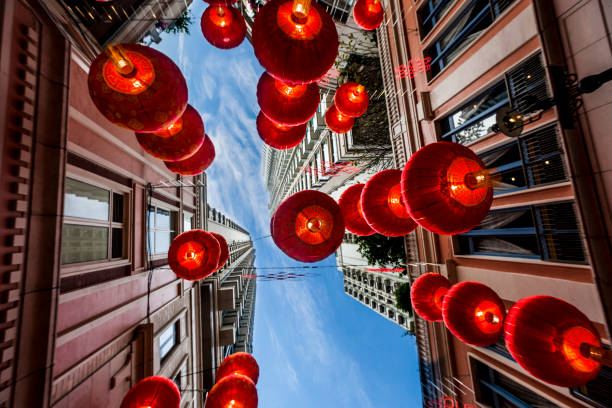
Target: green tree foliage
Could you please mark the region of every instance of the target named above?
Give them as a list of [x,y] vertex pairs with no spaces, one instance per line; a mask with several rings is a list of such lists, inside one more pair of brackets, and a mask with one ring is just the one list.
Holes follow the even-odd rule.
[[175,19],[170,25],[164,27],[164,32],[176,34],[179,34],[183,32],[187,34],[190,34],[189,26],[192,24],[192,16],[190,10],[185,10],[182,14]]
[[408,282],[404,282],[394,291],[394,295],[396,299],[396,305],[399,309],[412,315],[412,308],[410,294],[410,286]]
[[406,258],[403,237],[392,238],[377,234],[363,237],[357,237],[356,242],[358,245],[358,253],[365,258],[370,265],[376,265],[380,267],[387,267],[391,266],[395,268],[405,267]]

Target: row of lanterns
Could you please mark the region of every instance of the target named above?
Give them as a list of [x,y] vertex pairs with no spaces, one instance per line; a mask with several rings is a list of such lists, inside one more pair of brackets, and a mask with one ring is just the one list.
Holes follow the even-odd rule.
[[611,364],[609,355],[603,348],[598,332],[586,315],[572,305],[560,299],[548,296],[534,296],[521,299],[511,307],[507,314],[503,302],[493,290],[478,282],[465,281],[453,285],[443,276],[433,273],[426,273],[415,280],[411,289],[412,306],[419,316],[428,321],[443,321],[451,333],[465,343],[477,346],[486,346],[496,343],[503,335],[508,350],[517,363],[536,378],[554,385],[565,387],[579,387],[594,379],[599,373],[602,363]]
[[364,86],[354,82],[347,82],[338,88],[334,96],[334,103],[327,110],[325,114],[325,122],[329,129],[336,133],[342,134],[348,132],[353,126],[355,118],[364,114],[367,109],[369,102],[369,96]]
[[168,252],[168,263],[173,272],[180,278],[192,281],[203,279],[222,268],[229,258],[229,249],[226,239],[218,233],[196,229],[184,232],[173,239]]

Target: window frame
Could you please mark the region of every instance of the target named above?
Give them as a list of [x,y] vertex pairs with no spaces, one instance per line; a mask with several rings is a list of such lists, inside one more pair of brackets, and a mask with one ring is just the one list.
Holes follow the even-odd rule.
[[[180,346],[181,342],[181,316],[179,316],[170,322],[160,330],[158,335],[159,343],[159,347],[158,347],[160,367],[166,362],[176,349]],[[174,344],[162,356],[162,349],[165,343],[163,345],[161,339],[164,334],[172,328],[174,332],[173,335],[170,339],[174,339]]]
[[[455,3],[455,0],[441,0],[437,5],[433,5],[433,0],[425,0],[421,6],[417,10],[417,22],[419,30],[420,39],[423,40],[432,32],[433,32],[441,20],[443,20]],[[429,20],[432,20],[432,25],[430,29],[425,32],[424,28],[424,24],[427,24]],[[449,6],[439,15],[437,15],[438,11],[446,4]],[[424,19],[422,11],[429,7],[429,13]]]
[[[155,232],[158,231],[163,232],[168,230],[163,229],[153,228],[149,225],[149,205],[155,209],[155,221],[156,223],[157,209],[161,209],[170,212],[170,223],[174,222],[174,230],[170,230],[170,243],[179,233],[178,229],[180,209],[176,207],[159,200],[152,198],[150,203],[146,203],[145,206],[146,228],[144,236],[145,241],[144,246],[145,256],[155,260],[167,258],[167,252],[149,252],[149,231],[154,230],[153,242],[150,244],[155,245]],[[182,224],[179,228],[183,228]]]

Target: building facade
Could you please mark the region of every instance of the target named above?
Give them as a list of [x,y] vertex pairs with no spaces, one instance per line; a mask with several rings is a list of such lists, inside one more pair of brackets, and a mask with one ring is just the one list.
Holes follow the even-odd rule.
[[[442,140],[457,142],[472,148],[488,166],[499,169],[502,183],[496,189],[490,213],[476,229],[453,237],[434,235],[420,228],[406,238],[411,280],[428,271],[441,272],[453,282],[472,280],[484,283],[497,292],[508,307],[523,297],[544,294],[564,299],[584,312],[597,328],[607,348],[610,344],[610,267],[610,149],[606,142],[612,96],[609,83],[591,94],[581,95],[584,103],[573,118],[564,97],[563,72],[574,73],[580,78],[605,71],[612,61],[609,28],[612,18],[609,1],[494,0],[490,1],[416,0],[391,0],[387,2],[385,23],[377,30],[396,168],[402,168],[411,155],[424,145]],[[418,317],[415,322],[425,406],[518,406],[603,407],[609,405],[609,391],[612,387],[612,372],[605,367],[597,379],[578,390],[547,385],[527,373],[512,358],[502,342],[487,348],[469,346],[454,338],[441,323],[428,323]],[[557,106],[542,112],[540,118],[527,125],[517,139],[490,131],[497,109],[508,104],[528,115],[533,100],[556,99]],[[425,72],[409,72],[410,65],[426,66]]]

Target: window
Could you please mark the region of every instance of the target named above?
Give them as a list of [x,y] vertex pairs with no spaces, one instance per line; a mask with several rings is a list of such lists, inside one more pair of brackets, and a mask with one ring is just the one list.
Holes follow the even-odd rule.
[[180,370],[174,378],[173,381],[179,390],[179,391],[182,395],[181,378],[181,372]]
[[331,146],[332,148],[332,158],[335,164],[336,163],[340,161],[339,155],[338,140],[337,134],[333,133],[330,135],[332,142]]
[[188,231],[193,229],[193,220],[194,222],[193,215],[192,215],[188,213],[184,213],[183,216],[183,232]]
[[573,202],[557,202],[543,205],[526,206],[490,211],[480,225],[468,232],[457,236],[459,254],[469,254],[520,257],[555,261],[585,263],[586,258]]
[[612,398],[612,387],[609,386],[612,382],[612,369],[602,365],[599,375],[592,381],[581,387],[571,389],[571,393],[576,396],[576,397],[588,402],[589,404],[598,408],[604,408],[608,407]]
[[124,246],[124,207],[127,200],[123,193],[95,186],[72,178],[67,177],[65,181],[64,216],[64,222],[62,233],[61,263],[64,265],[85,262],[118,259],[124,258],[126,252]]
[[473,0],[464,11],[457,16],[450,25],[435,42],[424,50],[424,56],[432,58],[431,65],[430,75],[435,76],[452,61],[471,43],[486,29],[490,26],[493,22],[514,0]]
[[490,128],[495,122],[495,115],[498,108],[509,104],[523,113],[535,96],[539,100],[546,99],[549,95],[544,68],[542,62],[540,53],[536,53],[505,74],[505,80],[500,81],[479,94],[461,107],[443,118],[439,122],[442,140],[455,142],[466,145],[475,141],[489,134]]
[[476,401],[484,405],[496,408],[525,408],[529,407],[548,408],[560,408],[545,398],[523,386],[506,376],[479,361],[470,358],[473,374],[475,378],[475,393]]
[[417,16],[419,24],[421,39],[423,38],[437,25],[441,18],[454,2],[453,0],[427,0],[417,12]]
[[179,331],[180,319],[179,319],[162,332],[159,338],[160,350],[160,361],[162,361],[168,356],[170,352],[179,342]]
[[167,253],[171,242],[175,235],[176,227],[176,212],[155,206],[150,206],[148,212],[148,252],[151,254],[162,254]]

